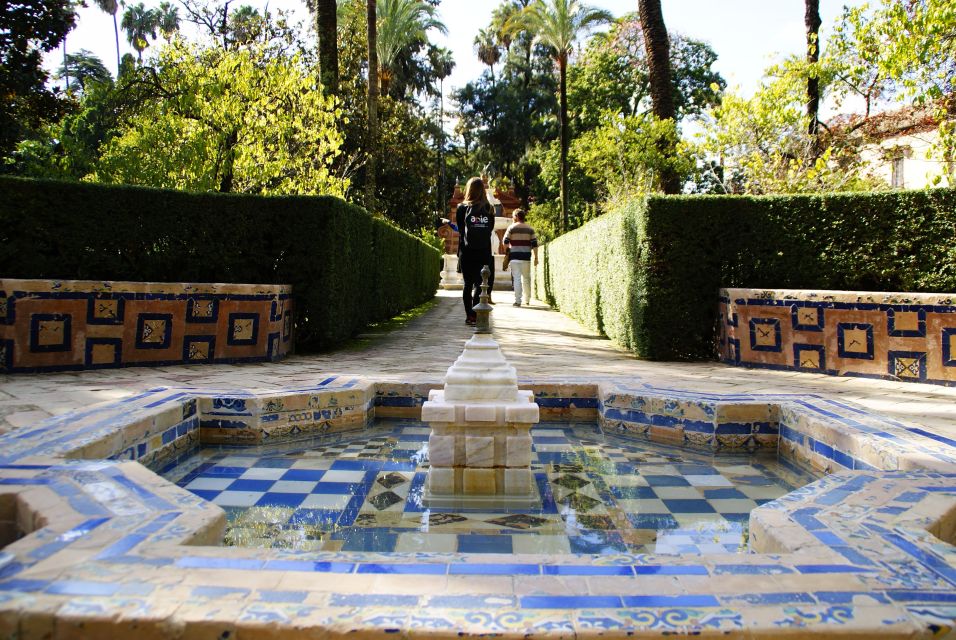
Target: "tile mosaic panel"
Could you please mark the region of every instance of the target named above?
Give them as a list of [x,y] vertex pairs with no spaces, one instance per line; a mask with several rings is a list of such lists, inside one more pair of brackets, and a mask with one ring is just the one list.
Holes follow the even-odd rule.
[[720,293],[720,357],[725,363],[746,366],[930,383],[956,386],[956,294],[925,294],[782,290],[724,289]]
[[281,285],[178,284],[0,279],[0,372],[35,372],[192,363],[229,363],[279,360],[292,350],[292,287]]

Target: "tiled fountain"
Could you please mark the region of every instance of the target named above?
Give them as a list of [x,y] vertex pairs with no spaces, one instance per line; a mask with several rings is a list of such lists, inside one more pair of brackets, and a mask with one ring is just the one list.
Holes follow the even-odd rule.
[[[524,471],[521,439],[538,417],[598,421],[603,431],[639,445],[650,439],[695,447],[716,465],[732,447],[775,448],[780,459],[807,464],[830,475],[755,508],[749,515],[749,553],[568,552],[483,553],[439,551],[396,552],[224,547],[221,543],[227,519],[221,507],[149,470],[165,468],[176,456],[194,454],[202,438],[230,444],[233,464],[223,463],[219,483],[281,483],[284,497],[309,484],[302,501],[347,490],[372,442],[359,443],[372,417],[413,417],[437,381],[384,382],[334,376],[279,393],[252,390],[152,389],[117,402],[66,414],[0,438],[0,638],[34,639],[343,637],[459,638],[463,637],[538,638],[654,637],[680,635],[733,638],[952,638],[956,629],[956,442],[834,400],[815,396],[698,393],[660,388],[644,380],[523,381],[535,396],[513,392],[513,373],[485,335],[475,336],[424,414],[434,431],[409,433],[407,461],[383,461],[372,476],[363,475],[363,490],[384,478],[394,491],[411,474],[415,483],[427,440],[454,436],[454,446],[436,441],[441,479],[430,482],[433,500],[469,494],[495,501],[509,496],[505,471]],[[644,510],[651,491],[663,502],[692,490],[704,463],[680,468],[665,457],[653,462],[672,471],[646,474],[647,454],[608,447],[602,463],[615,470],[621,498]],[[340,452],[326,461],[282,459],[252,470],[239,464],[245,441],[269,448],[305,434],[337,441],[318,448]],[[532,464],[546,462],[583,481],[552,448],[556,432],[533,437]],[[488,384],[478,397],[458,396],[456,385],[470,376]],[[712,504],[733,501],[714,477]],[[427,508],[411,515],[430,525]],[[633,462],[646,472],[621,474]],[[468,469],[486,472],[466,483]],[[343,508],[357,522],[360,509]],[[551,522],[566,527],[561,512]]]

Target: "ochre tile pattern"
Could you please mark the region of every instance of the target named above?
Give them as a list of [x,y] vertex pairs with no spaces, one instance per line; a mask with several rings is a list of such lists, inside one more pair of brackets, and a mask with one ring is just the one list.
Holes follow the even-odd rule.
[[234,363],[278,360],[290,352],[293,342],[291,286],[281,285],[203,284],[0,279],[0,372],[37,372],[180,364]]
[[800,371],[843,376],[858,376],[956,386],[956,294],[928,294],[785,290],[723,289],[720,294],[720,341],[721,359],[728,364]]

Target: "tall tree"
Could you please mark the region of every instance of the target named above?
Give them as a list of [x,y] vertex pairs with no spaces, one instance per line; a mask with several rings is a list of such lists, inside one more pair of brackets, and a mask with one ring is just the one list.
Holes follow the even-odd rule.
[[180,24],[180,20],[177,8],[167,1],[160,2],[159,8],[156,11],[156,24],[165,39],[170,40],[173,34],[179,31]]
[[121,58],[119,44],[119,28],[117,20],[117,15],[119,7],[119,0],[95,0],[96,5],[104,12],[111,15],[113,21],[117,63],[117,78],[121,64]]
[[438,198],[438,211],[444,211],[445,203],[446,166],[445,162],[444,101],[443,80],[450,75],[455,66],[451,50],[440,48],[435,48],[430,52],[431,63],[435,76],[438,81],[439,121],[437,136],[438,143],[439,167],[438,186],[437,192]]
[[491,29],[480,29],[474,41],[476,52],[478,57],[481,62],[489,67],[493,87],[495,82],[494,67],[500,60],[501,56],[501,50],[495,34]]
[[99,58],[86,49],[82,49],[76,53],[67,55],[65,64],[60,67],[54,77],[59,78],[69,75],[74,79],[79,86],[78,92],[85,92],[89,82],[107,82],[111,81],[111,75]]
[[127,39],[136,51],[138,61],[142,63],[142,53],[149,45],[147,36],[156,39],[156,31],[159,25],[159,15],[155,10],[146,8],[141,1],[139,4],[129,6],[124,13],[121,25],[126,32]]
[[216,46],[202,47],[179,40],[161,50],[149,71],[139,70],[137,86],[143,90],[142,103],[122,121],[117,135],[106,142],[90,178],[99,181],[191,190],[275,194],[327,194],[344,196],[348,182],[333,174],[332,166],[343,141],[332,101],[314,90],[315,75],[299,56],[272,56],[267,47],[255,42],[233,50]]
[[[654,115],[661,120],[676,120],[676,114],[670,64],[670,44],[661,8],[660,0],[638,0],[639,13],[647,51],[648,73]],[[680,176],[666,168],[661,175],[662,190],[667,194],[675,194],[681,191]],[[673,151],[672,138],[660,138],[659,145],[666,154],[668,146]]]
[[816,135],[819,122],[818,117],[820,97],[819,78],[815,67],[819,59],[819,31],[821,24],[819,9],[819,0],[805,0],[805,20],[807,47],[807,59],[809,70],[807,81],[807,102],[808,132],[811,136]]
[[368,59],[368,119],[366,149],[367,147],[366,194],[366,208],[371,212],[375,212],[376,186],[376,163],[378,128],[378,107],[379,85],[376,77],[379,63],[377,52],[377,0],[367,0],[367,37]]
[[568,156],[569,136],[567,98],[567,73],[568,59],[573,45],[576,40],[594,26],[612,21],[613,17],[609,12],[581,4],[576,0],[537,0],[515,18],[528,30],[536,34],[537,41],[551,49],[558,67],[560,104],[559,115],[560,139],[560,184],[562,225],[565,231],[568,227]]
[[314,0],[316,19],[316,29],[318,41],[319,64],[321,81],[327,92],[334,94],[338,92],[338,56],[337,33],[337,0]]
[[381,94],[388,94],[390,82],[395,70],[394,66],[401,52],[412,44],[427,42],[426,32],[431,29],[435,29],[442,33],[448,33],[445,25],[438,19],[435,7],[421,0],[379,0],[377,4],[377,18],[378,22],[376,48],[379,68],[378,72]]
[[[37,127],[60,114],[62,104],[45,85],[48,75],[42,65],[42,54],[55,50],[74,26],[76,17],[73,3],[69,0],[20,0],[14,5],[4,5],[4,10],[0,12],[0,157],[6,156],[16,143]],[[17,10],[7,10],[11,6]]]

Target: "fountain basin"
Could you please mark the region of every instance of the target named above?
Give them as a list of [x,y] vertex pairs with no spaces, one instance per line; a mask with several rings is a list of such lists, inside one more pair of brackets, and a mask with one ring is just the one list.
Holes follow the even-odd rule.
[[234,417],[236,433],[256,431],[265,442],[307,433],[335,433],[365,425],[366,415],[414,414],[436,382],[384,383],[342,378],[284,393],[159,389],[116,403],[59,417],[0,438],[0,517],[5,545],[0,553],[0,632],[38,638],[54,626],[59,634],[168,636],[203,631],[254,636],[287,631],[333,634],[352,632],[458,637],[462,633],[544,637],[620,632],[647,637],[679,632],[754,638],[788,634],[869,637],[929,637],[953,628],[953,535],[956,510],[953,444],[845,403],[809,396],[719,395],[658,388],[635,381],[546,381],[520,385],[533,390],[543,417],[576,414],[598,419],[605,432],[638,439],[655,439],[718,452],[742,448],[776,448],[780,456],[835,473],[756,509],[750,517],[749,544],[754,553],[721,555],[392,553],[225,548],[217,545],[227,521],[222,510],[122,456],[164,466],[176,455],[190,453],[208,428],[218,440]]

